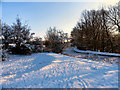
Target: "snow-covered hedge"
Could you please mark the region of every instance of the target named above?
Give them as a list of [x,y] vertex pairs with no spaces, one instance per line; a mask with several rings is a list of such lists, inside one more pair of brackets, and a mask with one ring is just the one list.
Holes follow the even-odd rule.
[[43,51],[43,47],[41,45],[29,44],[24,44],[19,47],[15,47],[17,46],[13,47],[12,46],[9,48],[9,52],[13,54],[18,54],[29,55],[33,53],[42,52]]
[[31,49],[27,46],[24,44],[18,47],[16,45],[15,47],[11,47],[9,48],[9,52],[11,52],[13,54],[22,54],[26,55],[31,54]]
[[8,59],[8,55],[7,50],[5,50],[3,49],[1,53],[2,61],[4,61]]

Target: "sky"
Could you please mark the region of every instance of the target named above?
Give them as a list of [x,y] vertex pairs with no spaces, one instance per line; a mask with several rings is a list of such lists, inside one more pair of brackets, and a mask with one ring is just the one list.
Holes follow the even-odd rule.
[[4,22],[10,25],[15,22],[15,21],[18,14],[20,18],[23,23],[27,23],[30,27],[31,28],[31,32],[34,32],[35,34],[35,36],[44,38],[45,34],[49,28],[50,27],[55,27],[60,30],[62,30],[66,33],[69,33],[70,36],[70,33],[74,27],[80,19],[81,14],[84,9],[88,10],[101,8],[102,6],[107,7],[109,5],[113,5],[117,3],[115,2],[111,2],[107,3],[103,2],[12,2],[4,1],[6,2],[2,2],[2,22]]

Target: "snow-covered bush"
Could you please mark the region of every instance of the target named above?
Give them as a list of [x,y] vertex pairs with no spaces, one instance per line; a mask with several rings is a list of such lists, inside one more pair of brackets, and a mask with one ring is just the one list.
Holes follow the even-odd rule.
[[1,57],[2,55],[2,61],[4,61],[8,59],[8,55],[7,50],[4,50],[3,48],[1,55],[2,53]]
[[31,41],[30,47],[32,51],[33,52],[37,53],[38,52],[42,52],[43,50],[43,45],[42,38],[39,38],[35,37],[33,41]]
[[19,47],[16,46],[16,47],[11,48],[11,52],[14,54],[21,54],[26,55],[30,55],[32,52],[31,48],[24,44]]
[[13,32],[10,26],[4,23],[3,25],[2,23],[2,29],[1,27],[2,34],[1,36],[2,40],[2,44],[5,46],[2,48],[8,49],[8,47],[10,43],[12,40],[12,39],[14,36]]

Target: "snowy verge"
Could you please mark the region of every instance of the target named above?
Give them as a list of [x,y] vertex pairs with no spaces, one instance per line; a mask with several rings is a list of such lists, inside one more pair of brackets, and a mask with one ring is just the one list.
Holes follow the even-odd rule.
[[76,48],[74,48],[74,51],[80,53],[82,53],[93,54],[106,56],[111,56],[120,57],[120,54],[112,53],[106,53],[102,52],[90,51],[86,51],[80,50]]

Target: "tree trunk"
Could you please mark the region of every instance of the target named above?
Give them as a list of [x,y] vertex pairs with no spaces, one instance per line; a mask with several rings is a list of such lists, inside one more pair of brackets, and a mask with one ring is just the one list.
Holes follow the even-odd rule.
[[8,49],[9,43],[7,41],[5,44],[5,49]]

